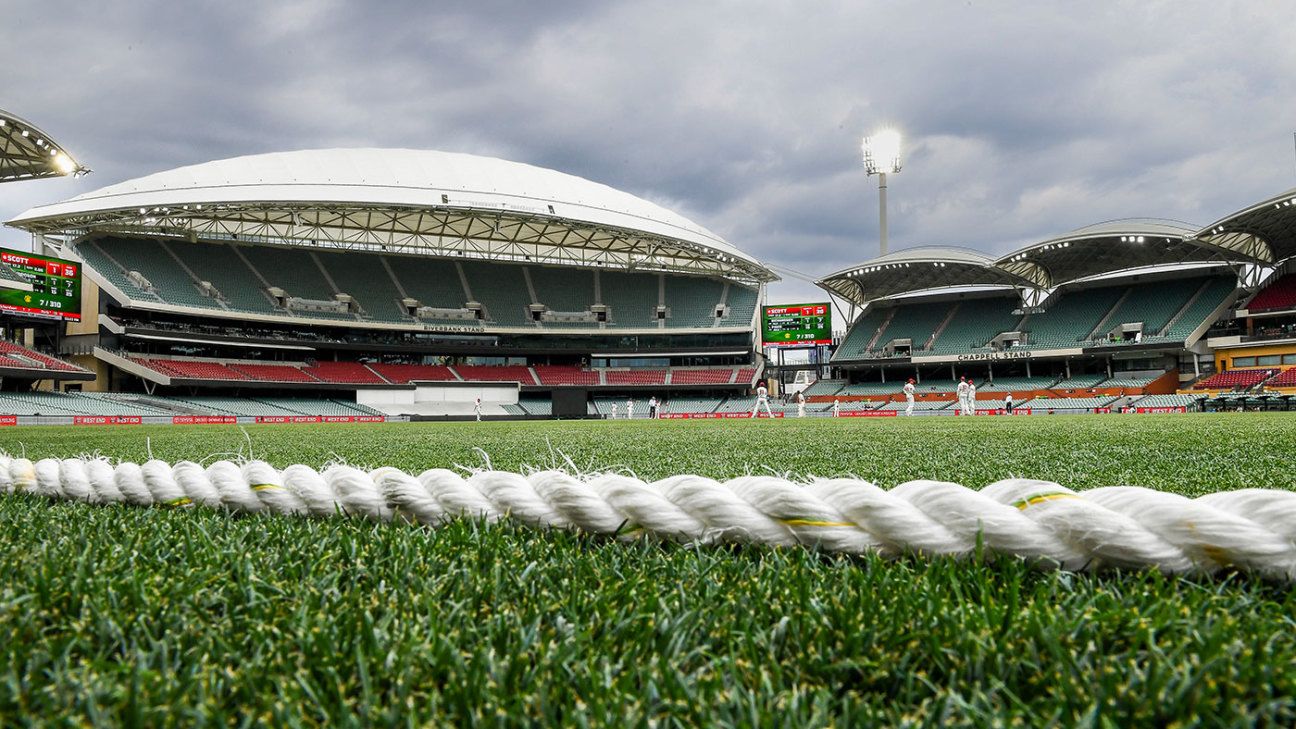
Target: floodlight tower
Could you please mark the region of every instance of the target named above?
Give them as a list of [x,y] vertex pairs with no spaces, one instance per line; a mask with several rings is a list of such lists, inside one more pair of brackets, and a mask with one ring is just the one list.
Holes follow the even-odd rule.
[[868,176],[879,175],[880,255],[886,255],[888,250],[887,203],[887,174],[901,172],[900,152],[901,142],[900,133],[893,129],[882,129],[870,136],[864,137],[862,144],[863,162]]

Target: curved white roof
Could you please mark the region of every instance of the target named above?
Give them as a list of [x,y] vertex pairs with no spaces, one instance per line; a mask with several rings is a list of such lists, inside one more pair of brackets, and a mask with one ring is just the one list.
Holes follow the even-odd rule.
[[1218,220],[1196,234],[1199,239],[1248,257],[1255,262],[1267,265],[1273,265],[1296,256],[1296,187],[1282,193],[1253,204]]
[[877,257],[861,263],[859,267],[873,267],[906,262],[945,262],[972,265],[993,265],[995,259],[981,252],[972,249],[954,246],[918,246],[892,251],[886,255]]
[[89,173],[89,170],[76,162],[66,150],[35,125],[11,113],[0,109],[0,182]]
[[947,246],[920,246],[891,252],[829,275],[815,283],[823,289],[861,305],[875,299],[921,291],[962,287],[985,287],[1026,286],[1032,282],[995,266],[995,259],[981,252],[966,248]]
[[1190,237],[1198,228],[1193,224],[1172,219],[1154,218],[1126,218],[1110,220],[1084,226],[1068,233],[1034,245],[1040,245],[1051,241],[1073,239],[1087,237],[1102,237],[1114,235],[1142,234],[1175,237]]
[[[702,226],[656,204],[614,188],[565,173],[501,159],[441,151],[396,149],[330,149],[283,152],[238,157],[178,168],[122,182],[57,203],[32,208],[9,222],[16,227],[41,231],[113,229],[150,224],[166,229],[231,232],[230,218],[247,225],[247,208],[291,210],[294,222],[312,208],[472,211],[484,212],[497,222],[493,232],[500,233],[500,221],[536,220],[595,228],[616,238],[662,239],[669,245],[679,244],[697,255],[705,255],[774,277],[763,265]],[[477,233],[428,229],[417,233],[445,238],[475,238]],[[207,229],[191,220],[224,217],[222,226]],[[303,226],[317,232],[331,223],[312,221]],[[273,233],[243,229],[237,233],[273,237]],[[639,252],[631,261],[644,261],[652,256]],[[234,212],[223,217],[214,211],[227,208]],[[263,226],[277,222],[268,218],[258,221]],[[535,241],[511,240],[515,244]]]
[[1129,218],[1099,222],[1025,246],[1003,256],[996,262],[997,266],[1033,281],[1041,288],[1052,288],[1076,281],[1123,271],[1169,266],[1221,263],[1238,260],[1237,254],[1194,238],[1197,226],[1181,221],[1157,218]]

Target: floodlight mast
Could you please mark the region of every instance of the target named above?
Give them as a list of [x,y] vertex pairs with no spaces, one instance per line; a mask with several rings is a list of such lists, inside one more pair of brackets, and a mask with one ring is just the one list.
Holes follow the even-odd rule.
[[888,251],[887,198],[887,174],[901,172],[900,154],[901,138],[899,132],[893,129],[883,129],[870,136],[864,137],[862,144],[863,161],[868,176],[878,175],[879,183],[880,255],[886,255]]

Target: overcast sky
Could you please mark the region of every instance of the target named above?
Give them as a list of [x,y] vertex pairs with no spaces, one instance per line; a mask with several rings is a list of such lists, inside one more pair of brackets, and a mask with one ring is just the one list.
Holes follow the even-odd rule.
[[[1296,12],[1290,0],[1239,2],[766,2],[340,2],[73,2],[0,0],[0,106],[39,125],[96,171],[86,178],[0,186],[0,216],[7,220],[26,208],[151,172],[224,157],[291,149],[371,146],[428,148],[490,155],[549,167],[621,188],[675,209],[771,265],[819,276],[876,255],[877,182],[866,178],[859,160],[860,135],[886,124],[905,134],[904,170],[890,184],[892,248],[953,244],[998,253],[1093,222],[1128,216],[1167,217],[1204,225],[1250,202],[1296,186]],[[813,286],[785,275],[770,302],[823,297]],[[0,243],[26,247],[25,233],[4,228]]]

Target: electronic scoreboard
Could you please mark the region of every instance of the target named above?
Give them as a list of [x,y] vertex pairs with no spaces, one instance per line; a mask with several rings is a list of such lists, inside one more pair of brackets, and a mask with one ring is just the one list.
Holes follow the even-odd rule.
[[762,339],[764,346],[775,347],[806,347],[832,344],[831,309],[829,303],[813,303],[773,306],[764,306],[762,314]]
[[5,278],[12,272],[24,283],[30,285],[30,291],[4,287],[5,281],[0,277],[0,314],[11,314],[76,322],[81,320],[81,263],[22,251],[0,248],[0,261],[7,270],[3,272]]

